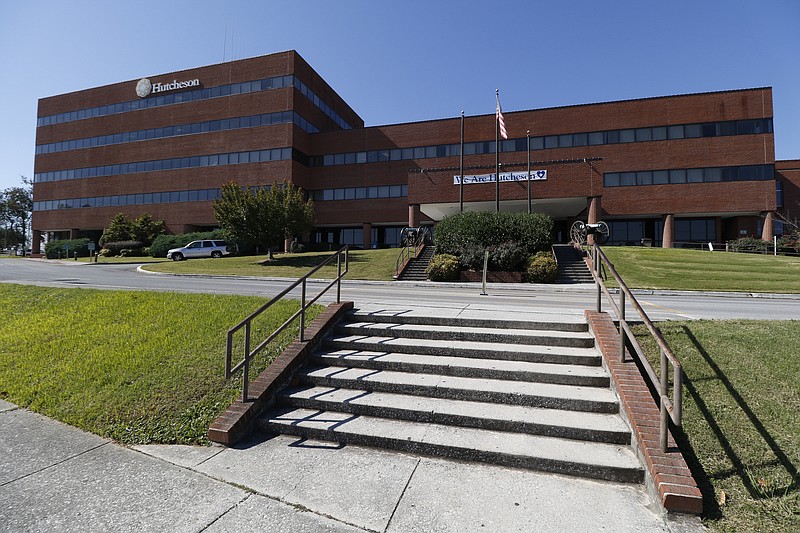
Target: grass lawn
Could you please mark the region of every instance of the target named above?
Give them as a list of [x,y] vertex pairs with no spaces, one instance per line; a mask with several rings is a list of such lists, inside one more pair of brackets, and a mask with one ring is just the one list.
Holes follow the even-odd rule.
[[[149,271],[159,272],[189,274],[228,275],[298,278],[299,278],[330,256],[332,252],[308,252],[300,254],[285,254],[275,255],[274,261],[267,261],[266,256],[227,257],[220,259],[194,259],[178,262],[166,261],[152,264],[145,267]],[[390,281],[395,273],[395,265],[400,249],[379,249],[377,250],[350,250],[349,255],[349,271],[345,279],[370,280],[385,280]],[[336,262],[328,266],[315,273],[314,278],[334,279],[336,275]]]
[[737,253],[713,252],[695,250],[636,247],[615,247],[609,246],[602,249],[630,288],[743,292],[800,293],[800,257],[795,257]]
[[[264,298],[252,297],[79,289],[59,289],[0,284],[0,305],[4,311],[0,340],[0,398],[69,424],[124,443],[207,443],[206,432],[211,422],[241,391],[241,377],[228,382],[223,378],[226,331],[265,302]],[[298,301],[286,301],[278,304],[253,326],[261,340],[297,309]],[[287,332],[256,359],[251,371],[251,380],[298,334],[296,329]],[[321,308],[316,306],[310,316],[315,316]]]
[[[659,328],[683,365],[685,375],[683,432],[677,437],[704,496],[704,522],[715,531],[800,531],[800,354],[800,321],[693,321],[660,323]],[[648,352],[656,354],[655,346],[651,345]]]

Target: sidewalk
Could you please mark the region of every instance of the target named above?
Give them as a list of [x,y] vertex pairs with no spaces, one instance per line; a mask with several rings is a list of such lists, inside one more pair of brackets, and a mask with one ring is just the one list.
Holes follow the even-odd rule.
[[140,446],[129,448],[54,421],[0,400],[0,531],[263,531],[300,532],[567,531],[702,531],[699,520],[693,517],[664,517],[641,485],[613,484],[507,468],[422,457],[285,436],[255,439],[238,447]]

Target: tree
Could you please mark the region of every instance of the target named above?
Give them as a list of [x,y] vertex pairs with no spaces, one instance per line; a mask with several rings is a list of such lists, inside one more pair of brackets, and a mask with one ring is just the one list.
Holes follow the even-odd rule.
[[234,182],[226,183],[221,189],[219,198],[214,201],[215,216],[219,224],[231,237],[254,245],[257,250],[267,248],[270,261],[272,257],[272,247],[281,244],[284,239],[310,230],[313,225],[314,208],[312,200],[306,200],[301,189],[284,180],[281,184],[275,184],[270,188],[242,188]]
[[162,235],[165,231],[165,226],[163,220],[154,220],[149,213],[144,213],[131,223],[131,234],[132,240],[142,242],[143,247],[150,246],[157,236]]
[[111,242],[134,241],[141,242],[143,247],[150,246],[155,238],[164,232],[164,222],[161,220],[154,220],[150,214],[146,213],[141,215],[136,219],[132,221],[127,218],[123,213],[118,213],[111,220],[100,238],[100,245]]
[[27,177],[21,176],[23,186],[7,188],[0,193],[0,221],[3,225],[6,242],[6,246],[22,244],[23,248],[27,245],[33,205],[32,183]]

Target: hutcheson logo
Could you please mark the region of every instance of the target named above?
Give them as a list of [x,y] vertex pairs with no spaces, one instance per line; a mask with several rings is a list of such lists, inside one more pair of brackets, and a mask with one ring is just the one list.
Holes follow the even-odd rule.
[[196,87],[200,85],[199,79],[188,80],[179,82],[176,80],[170,83],[151,83],[149,79],[143,78],[137,83],[136,90],[136,94],[143,99],[152,93],[156,93],[191,87]]
[[150,94],[152,89],[152,85],[149,79],[143,78],[137,83],[136,88],[136,94],[141,98],[145,98]]

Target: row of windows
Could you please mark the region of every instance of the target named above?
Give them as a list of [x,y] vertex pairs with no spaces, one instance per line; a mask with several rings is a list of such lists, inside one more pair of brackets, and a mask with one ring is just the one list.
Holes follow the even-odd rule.
[[669,184],[700,183],[740,181],[764,181],[774,179],[774,165],[750,165],[744,166],[697,168],[628,172],[604,173],[604,186],[608,187],[629,186],[639,186]]
[[[640,142],[645,142],[707,137],[772,133],[772,119],[762,119],[744,120],[617,130],[531,137],[530,141],[531,149],[536,150]],[[335,154],[313,157],[311,161],[312,166],[330,166],[455,156],[460,155],[460,144],[449,144],[395,149],[389,149]],[[494,154],[495,150],[494,141],[464,143],[464,155]],[[514,152],[527,151],[527,137],[500,141],[500,152]]]
[[[217,166],[285,160],[292,160],[293,152],[292,148],[276,148],[272,149],[261,150],[167,159],[102,166],[64,170],[40,173],[34,175],[34,182],[46,182],[144,172],[212,166]],[[300,159],[302,154],[296,154]]]
[[337,114],[322,100],[301,81],[295,75],[285,75],[258,80],[172,93],[152,97],[133,100],[41,117],[37,118],[37,127],[138,110],[143,109],[199,100],[295,86],[305,96],[343,129],[353,128]]
[[352,129],[352,126],[337,113],[327,104],[321,99],[305,84],[299,78],[295,77],[294,83],[296,88],[330,118],[340,127],[345,130]]
[[309,133],[315,133],[320,130],[295,112],[289,111],[280,112],[217,120],[121,133],[45,144],[36,146],[36,155],[79,149],[153,139],[165,138],[183,135],[220,131],[224,131],[277,124],[294,123]]
[[408,185],[393,185],[391,186],[378,186],[347,188],[325,189],[312,191],[311,196],[314,201],[348,200],[359,199],[394,198],[408,197]]
[[166,203],[210,201],[219,197],[220,188],[208,189],[176,191],[107,196],[99,197],[66,199],[34,202],[33,211],[45,211],[78,208],[109,207]]
[[[613,220],[608,222],[610,233],[608,244],[629,246],[642,244],[643,238],[651,239],[651,244],[655,246],[661,246],[663,234],[663,220]],[[717,242],[715,219],[710,218],[675,218],[674,223],[674,242]]]

